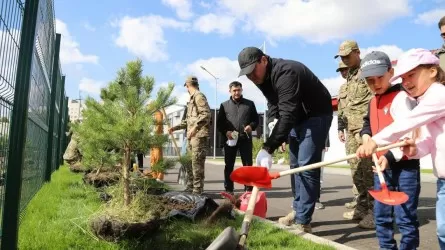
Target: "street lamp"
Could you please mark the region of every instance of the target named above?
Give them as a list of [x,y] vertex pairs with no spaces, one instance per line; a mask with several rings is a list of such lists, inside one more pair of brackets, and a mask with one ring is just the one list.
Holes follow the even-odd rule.
[[216,77],[204,67],[202,66],[200,66],[200,67],[214,78],[216,83],[215,88],[215,101],[214,118],[214,136],[213,155],[213,159],[217,158],[216,157],[216,128],[217,110],[217,92],[218,78]]

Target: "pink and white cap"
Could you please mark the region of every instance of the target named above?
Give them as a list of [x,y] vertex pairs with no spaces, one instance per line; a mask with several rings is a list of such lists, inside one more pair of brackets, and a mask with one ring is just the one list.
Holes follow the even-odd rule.
[[390,82],[394,82],[396,80],[402,75],[412,70],[420,65],[435,64],[439,64],[440,60],[429,50],[424,49],[420,48],[412,49],[407,51],[400,56],[397,61],[397,66],[395,67],[395,71],[394,75],[390,80]]

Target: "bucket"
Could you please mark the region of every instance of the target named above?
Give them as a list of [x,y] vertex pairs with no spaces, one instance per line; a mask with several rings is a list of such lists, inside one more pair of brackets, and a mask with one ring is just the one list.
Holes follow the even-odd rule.
[[[267,204],[266,193],[259,190],[256,203],[253,214],[256,216],[264,218],[266,217],[267,209]],[[246,192],[239,197],[241,201],[240,210],[242,211],[246,211],[247,209],[248,203],[250,198],[251,192]]]

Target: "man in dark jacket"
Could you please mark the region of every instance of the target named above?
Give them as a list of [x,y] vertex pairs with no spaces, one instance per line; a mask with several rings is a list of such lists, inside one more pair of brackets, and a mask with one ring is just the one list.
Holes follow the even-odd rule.
[[[293,153],[298,156],[298,167],[307,165],[321,161],[322,154],[331,124],[333,113],[330,94],[327,89],[313,72],[303,64],[296,61],[272,58],[264,54],[260,49],[253,47],[248,47],[239,52],[238,59],[241,70],[239,76],[246,75],[261,91],[267,100],[269,110],[276,110],[277,114],[270,117],[279,117],[269,137],[256,157],[256,161],[258,165],[270,168],[272,164],[272,154],[282,143],[286,141],[292,128],[296,131],[296,146]],[[320,189],[320,168],[295,174],[295,182],[296,196],[293,203],[294,215],[295,220],[281,221],[287,224],[296,223],[299,228],[308,233],[312,232],[310,224]]]
[[[234,182],[229,178],[233,170],[238,150],[239,150],[243,166],[252,166],[252,148],[253,150],[251,133],[258,126],[259,120],[258,114],[255,105],[251,100],[245,99],[242,95],[242,84],[237,81],[229,83],[229,91],[231,95],[230,99],[222,103],[220,107],[217,119],[217,126],[219,130],[227,140],[232,140],[237,141],[235,145],[224,144],[224,154],[225,166],[224,173],[225,178],[224,183],[225,191],[233,194],[234,188]],[[246,186],[244,191],[251,191],[253,187]],[[233,133],[235,131],[238,133]]]

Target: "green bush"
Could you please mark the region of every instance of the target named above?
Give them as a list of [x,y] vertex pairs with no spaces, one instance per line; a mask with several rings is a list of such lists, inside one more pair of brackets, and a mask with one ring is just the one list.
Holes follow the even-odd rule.
[[[278,149],[274,152],[273,157],[273,162],[276,163],[279,159],[283,158],[285,159],[285,163],[288,164],[289,162],[289,147],[290,146],[286,145],[286,151],[284,152],[280,152]],[[263,142],[263,138],[254,138],[252,139],[253,147],[253,153],[254,161],[256,156],[261,149],[264,141]]]
[[177,160],[176,159],[172,159],[164,158],[163,159],[159,161],[155,164],[152,167],[151,165],[151,170],[155,172],[159,172],[163,173],[167,172],[165,171],[172,168],[176,165]]

